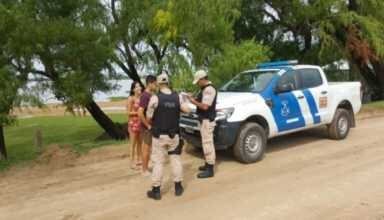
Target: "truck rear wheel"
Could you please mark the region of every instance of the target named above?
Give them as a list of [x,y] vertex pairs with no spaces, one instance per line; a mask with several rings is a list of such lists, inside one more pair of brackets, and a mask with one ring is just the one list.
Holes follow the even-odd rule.
[[351,125],[351,116],[348,110],[340,108],[336,110],[334,118],[332,122],[328,127],[328,133],[330,138],[336,140],[341,140],[346,138],[349,132]]
[[267,136],[265,131],[263,127],[256,123],[247,123],[243,125],[240,131],[236,142],[233,149],[234,155],[236,159],[243,163],[251,163],[259,161],[263,157],[267,142]]

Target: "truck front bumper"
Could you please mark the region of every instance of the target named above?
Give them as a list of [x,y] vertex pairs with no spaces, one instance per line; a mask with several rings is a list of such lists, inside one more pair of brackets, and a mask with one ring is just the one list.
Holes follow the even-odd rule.
[[[216,150],[223,150],[227,149],[231,147],[235,144],[239,130],[242,122],[228,122],[225,120],[220,121],[216,121],[216,126],[214,132],[214,142]],[[185,120],[181,119],[181,136],[189,143],[198,148],[202,148],[202,144],[200,132],[198,128],[200,127],[198,122],[194,122],[198,124],[198,126],[191,124],[191,120]]]

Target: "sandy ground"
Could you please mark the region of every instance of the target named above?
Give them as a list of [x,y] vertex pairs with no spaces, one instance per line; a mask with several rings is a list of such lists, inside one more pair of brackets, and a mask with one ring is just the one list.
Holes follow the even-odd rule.
[[68,156],[68,152],[56,158],[46,156],[41,163],[31,168],[13,169],[0,175],[0,220],[25,219],[52,220],[99,219],[227,219],[384,219],[384,118],[372,118],[359,121],[356,129],[352,130],[347,140],[341,141],[327,140],[323,128],[299,133],[271,140],[265,158],[259,163],[244,165],[234,161],[232,157],[223,152],[218,155],[218,169],[215,177],[208,180],[200,180],[195,177],[197,168],[202,162],[200,152],[188,147],[183,155],[186,192],[181,198],[175,198],[169,170],[165,175],[163,189],[163,200],[153,201],[146,198],[145,193],[150,184],[149,178],[129,169],[128,149],[124,145],[97,149],[84,156]]

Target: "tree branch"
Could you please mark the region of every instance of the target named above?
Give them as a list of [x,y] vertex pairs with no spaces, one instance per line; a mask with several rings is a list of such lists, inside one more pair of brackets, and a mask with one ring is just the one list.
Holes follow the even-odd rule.
[[128,58],[125,51],[121,48],[118,46],[116,46],[117,49],[124,58],[126,60],[128,60]]
[[284,14],[284,8],[281,9],[273,7],[273,6],[272,2],[266,1],[264,1],[267,6],[271,8],[276,12],[278,17],[277,17],[273,14],[270,12],[264,7],[263,8],[261,11],[263,13],[270,18],[271,18],[274,23],[278,24],[287,28],[292,31],[294,31],[296,28],[288,23],[284,22],[285,18],[281,15]]
[[136,44],[134,44],[133,43],[132,48],[135,53],[137,57],[140,57],[138,58],[142,60],[143,58],[142,53],[141,55],[140,51],[138,51],[137,47],[136,49]]
[[161,59],[163,59],[165,55],[168,48],[168,42],[163,48],[161,52]]
[[119,24],[119,18],[117,14],[116,7],[116,0],[111,0],[111,8],[112,16],[114,20],[114,22],[115,24]]
[[159,48],[154,41],[150,38],[147,40],[150,42],[148,42],[154,52],[157,63],[158,64],[160,64],[162,58],[160,49]]
[[141,83],[142,83],[140,78],[137,73],[138,72],[132,72],[130,68],[125,65],[122,61],[117,58],[114,61],[132,80],[137,81]]

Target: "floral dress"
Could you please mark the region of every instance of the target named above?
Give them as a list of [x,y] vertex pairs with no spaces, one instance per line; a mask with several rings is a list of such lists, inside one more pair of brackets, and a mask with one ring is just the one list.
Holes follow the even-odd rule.
[[[140,132],[141,128],[141,122],[139,117],[137,116],[139,115],[134,115],[136,116],[130,116],[128,125],[129,131],[138,134]],[[136,99],[132,104],[132,111],[134,112],[138,112],[139,106],[139,99]]]

